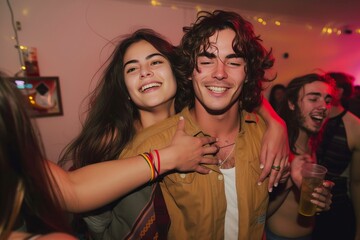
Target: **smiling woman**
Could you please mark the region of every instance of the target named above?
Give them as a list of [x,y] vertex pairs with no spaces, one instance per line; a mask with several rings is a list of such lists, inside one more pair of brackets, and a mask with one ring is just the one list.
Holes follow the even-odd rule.
[[[125,83],[129,93],[130,98],[139,109],[143,129],[153,124],[153,121],[149,122],[147,118],[142,116],[150,111],[165,111],[168,115],[169,109],[171,115],[175,114],[174,102],[177,86],[175,77],[172,71],[170,63],[164,55],[159,53],[157,49],[153,45],[146,41],[143,40],[131,45],[127,50],[124,56],[124,71]],[[165,119],[162,115],[160,120]]]
[[[108,66],[100,82],[91,95],[91,101],[89,105],[89,112],[79,136],[71,143],[63,154],[59,164],[65,165],[69,160],[73,160],[73,168],[77,169],[90,164],[117,158],[137,132],[173,115],[184,107],[184,97],[181,93],[188,89],[188,83],[178,66],[179,57],[175,47],[154,31],[149,29],[140,29],[132,34],[128,35],[120,42],[109,60]],[[137,194],[143,196],[136,199],[136,205],[140,208],[126,213],[121,213],[116,217],[128,219],[130,226],[120,227],[118,220],[113,222],[110,213],[102,210],[97,211],[103,214],[93,216],[89,213],[85,219],[94,239],[101,239],[105,238],[120,239],[129,234],[135,238],[139,238],[140,231],[146,222],[146,217],[141,221],[136,221],[138,215],[142,216],[148,212],[141,212],[142,208],[153,210],[153,198],[162,199],[161,191],[157,190],[157,182],[139,187]],[[165,214],[162,226],[167,226],[168,222]],[[166,236],[166,229],[160,230],[160,234]]]

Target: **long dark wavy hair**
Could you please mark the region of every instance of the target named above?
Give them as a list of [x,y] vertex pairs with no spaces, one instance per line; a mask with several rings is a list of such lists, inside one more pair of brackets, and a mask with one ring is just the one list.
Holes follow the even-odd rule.
[[41,142],[33,127],[27,112],[24,97],[16,88],[14,84],[8,80],[0,76],[0,197],[0,239],[7,239],[7,237],[13,229],[14,221],[19,217],[25,220],[28,232],[42,234],[57,231],[72,233],[64,213],[61,208],[63,199],[59,189],[50,173],[43,151]]
[[[281,104],[279,112],[280,117],[283,118],[286,123],[287,127],[290,150],[295,154],[298,154],[295,144],[297,139],[299,135],[300,130],[299,119],[301,119],[301,111],[298,105],[299,95],[300,90],[307,84],[317,81],[323,82],[329,84],[335,90],[335,81],[330,77],[326,75],[321,75],[314,73],[309,74],[305,75],[292,79],[287,86],[284,100]],[[321,133],[320,133],[310,139],[312,147],[312,149],[316,149],[321,139]],[[295,110],[291,110],[289,106],[289,102],[295,106]]]
[[[181,40],[180,47],[182,51],[183,59],[182,65],[187,78],[191,77],[194,69],[198,70],[197,61],[197,56],[206,50],[210,45],[209,38],[218,31],[226,29],[231,29],[235,31],[236,35],[233,44],[234,51],[238,56],[243,57],[247,64],[245,69],[246,77],[240,96],[240,104],[241,108],[251,112],[254,108],[258,107],[262,100],[262,82],[274,80],[265,78],[265,71],[273,66],[274,60],[271,51],[268,51],[262,46],[260,37],[255,35],[252,24],[244,19],[238,14],[234,12],[216,10],[212,13],[204,11],[199,12],[197,20],[193,25],[183,28],[185,34]],[[194,95],[192,87],[187,89],[186,94],[192,97],[187,97],[187,105],[194,106]]]
[[102,77],[94,91],[90,95],[90,102],[88,107],[87,116],[83,124],[82,132],[70,143],[62,154],[59,163],[61,166],[65,166],[68,161],[72,160],[74,170],[87,165],[107,160],[116,159],[124,148],[132,139],[136,132],[134,122],[140,118],[138,109],[134,103],[128,99],[129,94],[124,79],[123,59],[127,50],[131,45],[140,41],[145,40],[156,48],[159,52],[165,56],[170,63],[173,73],[177,82],[177,91],[175,97],[175,112],[181,111],[185,96],[179,93],[185,90],[185,85],[184,73],[180,71],[178,52],[174,46],[164,39],[161,35],[150,29],[140,29],[131,34],[124,36],[122,40],[117,46],[108,60],[108,65]]

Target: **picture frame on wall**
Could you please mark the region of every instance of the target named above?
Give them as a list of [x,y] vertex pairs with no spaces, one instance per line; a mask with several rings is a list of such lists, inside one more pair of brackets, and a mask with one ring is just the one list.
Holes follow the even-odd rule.
[[63,116],[63,108],[62,106],[61,95],[59,77],[7,77],[8,80],[12,81],[24,96],[25,98],[25,103],[28,104],[29,113],[31,117],[38,117]]

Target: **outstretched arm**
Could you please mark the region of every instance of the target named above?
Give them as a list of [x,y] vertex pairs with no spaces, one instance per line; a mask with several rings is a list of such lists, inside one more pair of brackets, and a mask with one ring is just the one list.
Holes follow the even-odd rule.
[[262,142],[261,152],[260,159],[263,170],[261,174],[259,180],[261,184],[270,173],[269,186],[269,191],[272,191],[273,186],[277,186],[282,175],[284,167],[288,161],[289,150],[287,130],[286,125],[283,119],[281,119],[268,102],[264,97],[262,103],[257,110],[257,111],[265,120],[267,124],[267,129],[263,137]]
[[[51,172],[64,198],[64,208],[69,211],[74,212],[81,212],[94,209],[104,205],[126,194],[136,188],[149,181],[151,174],[150,167],[143,157],[139,156],[129,158],[103,162],[86,166],[71,172],[65,171],[54,163],[47,161]],[[160,174],[175,169],[179,171],[196,171],[205,174],[209,172],[209,169],[202,167],[201,164],[217,164],[217,160],[212,158],[204,157],[204,155],[215,153],[218,149],[214,146],[207,145],[216,141],[216,139],[211,137],[194,137],[187,135],[184,131],[184,120],[180,120],[177,131],[171,143],[168,147],[159,150],[159,154],[161,162]],[[152,156],[157,156],[154,152]],[[157,168],[160,167],[155,164]]]

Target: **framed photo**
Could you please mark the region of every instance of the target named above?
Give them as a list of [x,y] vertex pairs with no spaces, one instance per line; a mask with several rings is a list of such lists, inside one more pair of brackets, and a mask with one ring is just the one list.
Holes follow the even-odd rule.
[[22,93],[26,99],[29,109],[31,117],[38,117],[59,116],[63,115],[63,110],[62,106],[59,79],[58,77],[7,77],[10,81],[14,82],[17,87]]

